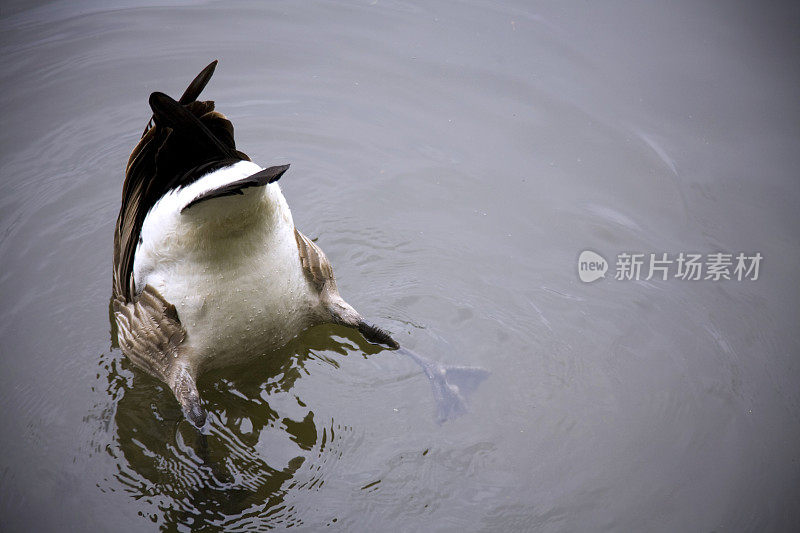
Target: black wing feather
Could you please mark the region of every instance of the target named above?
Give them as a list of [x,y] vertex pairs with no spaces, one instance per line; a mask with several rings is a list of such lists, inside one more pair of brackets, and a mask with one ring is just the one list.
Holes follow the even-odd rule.
[[225,185],[219,188],[201,194],[181,209],[182,213],[191,207],[203,201],[228,196],[244,194],[242,190],[251,187],[261,187],[278,180],[288,169],[290,165],[275,166],[267,168],[247,177]]
[[214,60],[199,73],[189,85],[179,100],[180,103],[185,105],[195,101],[212,77],[218,62],[217,60]]
[[[217,60],[214,60],[199,73],[191,82],[179,100],[179,103],[185,105],[189,104],[197,99],[202,91],[208,83],[213,75],[218,62]],[[152,116],[142,135],[142,138],[154,125],[153,117]]]
[[219,139],[191,112],[186,107],[162,92],[153,92],[149,98],[149,102],[154,114],[156,126],[163,126],[171,129],[187,144],[183,148],[189,151],[186,155],[193,159],[222,159],[235,157],[234,146],[227,145]]

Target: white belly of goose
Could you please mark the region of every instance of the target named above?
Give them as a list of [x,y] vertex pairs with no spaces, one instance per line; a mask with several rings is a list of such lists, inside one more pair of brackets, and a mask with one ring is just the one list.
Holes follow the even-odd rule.
[[229,167],[210,173],[187,187],[168,193],[151,210],[145,218],[134,260],[134,276],[137,292],[149,284],[159,291],[177,310],[196,360],[191,362],[204,369],[234,363],[278,348],[313,323],[319,297],[311,291],[300,263],[291,213],[277,183],[246,189],[243,194],[212,199],[180,211],[200,194],[257,172],[262,168],[250,162],[239,162]]

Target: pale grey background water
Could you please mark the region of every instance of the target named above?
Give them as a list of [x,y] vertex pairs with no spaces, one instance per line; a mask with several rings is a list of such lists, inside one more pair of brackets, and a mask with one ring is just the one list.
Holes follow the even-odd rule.
[[[0,17],[0,530],[144,531],[204,525],[238,531],[293,525],[306,529],[440,531],[789,531],[800,521],[800,355],[797,269],[800,264],[800,100],[798,4],[690,1],[658,5],[635,2],[166,2],[147,7],[134,2],[2,3]],[[493,373],[472,398],[470,414],[438,427],[428,384],[412,363],[395,353],[375,350],[347,331],[325,327],[308,332],[272,359],[210,376],[200,384],[213,421],[210,447],[218,469],[234,480],[226,486],[197,463],[192,432],[167,390],[132,368],[112,345],[108,312],[111,278],[111,244],[126,158],[148,118],[147,95],[157,89],[178,96],[190,79],[214,57],[221,63],[206,93],[235,122],[238,145],[262,165],[293,163],[282,184],[298,226],[318,241],[334,263],[343,296],[411,347],[443,361],[482,366]],[[586,248],[613,260],[618,252],[759,252],[765,257],[758,281],[578,281],[576,258]]]

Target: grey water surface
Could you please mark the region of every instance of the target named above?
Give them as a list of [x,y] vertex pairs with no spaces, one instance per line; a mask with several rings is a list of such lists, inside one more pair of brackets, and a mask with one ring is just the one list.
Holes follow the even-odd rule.
[[[746,2],[412,2],[375,0],[336,2],[71,1],[1,3],[0,13],[0,531],[258,530],[295,526],[302,531],[789,531],[800,522],[800,184],[800,13],[797,4]],[[234,122],[238,146],[262,166],[292,163],[281,183],[298,227],[315,239],[332,260],[343,297],[411,349],[441,362],[482,367],[492,373],[472,395],[469,413],[439,426],[428,381],[408,357],[368,344],[352,331],[332,326],[307,330],[278,353],[203,377],[199,386],[211,420],[207,458],[201,457],[196,433],[165,386],[132,367],[116,349],[109,315],[112,239],[126,160],[150,115],[146,97],[156,89],[178,97],[189,80],[213,58],[221,61],[205,94]],[[615,279],[620,253],[762,254],[758,278],[681,280],[673,263],[667,279]],[[592,250],[607,260],[606,278],[585,284],[578,276],[578,255]]]

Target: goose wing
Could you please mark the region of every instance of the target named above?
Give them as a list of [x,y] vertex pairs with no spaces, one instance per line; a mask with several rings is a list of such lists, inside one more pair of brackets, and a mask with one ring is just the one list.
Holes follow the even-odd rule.
[[181,323],[175,306],[166,301],[162,295],[150,285],[146,285],[143,291],[129,303],[117,297],[113,301],[113,309],[118,329],[118,337],[120,348],[135,364],[155,377],[167,382],[170,374],[173,361],[177,359],[179,350],[187,335]]
[[324,290],[328,290],[333,294],[337,293],[336,285],[332,267],[328,259],[322,250],[309,238],[295,228],[295,238],[298,246],[298,250],[303,270],[307,278],[316,288],[320,293]]
[[134,297],[133,301],[127,302],[119,297],[113,299],[112,305],[118,330],[118,340],[122,353],[136,365],[148,373],[169,385],[188,418],[199,428],[205,423],[205,414],[200,405],[199,394],[196,387],[193,369],[188,366],[191,348],[186,343],[187,333],[180,321],[176,308],[171,304],[152,286],[146,285],[140,294]]

